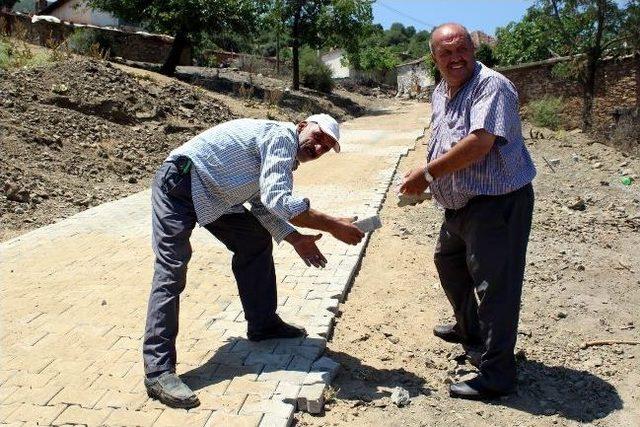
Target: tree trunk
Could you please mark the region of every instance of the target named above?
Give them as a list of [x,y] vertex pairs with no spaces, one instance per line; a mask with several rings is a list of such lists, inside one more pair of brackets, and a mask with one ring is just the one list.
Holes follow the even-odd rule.
[[635,53],[634,51],[635,70],[636,90],[636,108],[640,110],[640,51],[636,51]]
[[595,82],[598,59],[594,56],[597,54],[593,51],[596,49],[590,49],[588,54],[583,92],[583,105],[582,114],[583,128],[586,130],[590,130],[593,125],[592,115],[593,103],[595,92]]
[[302,8],[302,4],[304,0],[298,0],[296,6],[292,31],[292,50],[293,82],[293,86],[292,84],[294,90],[299,90],[300,85],[299,66],[299,31],[300,17]]
[[278,77],[280,74],[280,31],[278,26],[278,30],[276,36],[276,70]]
[[602,55],[602,38],[604,29],[607,3],[606,5],[606,0],[597,0],[596,21],[596,31],[593,45],[587,51],[587,60],[583,90],[583,109],[582,114],[583,128],[586,130],[591,130],[593,123],[592,113],[595,94],[596,78]]
[[187,47],[189,43],[186,30],[180,29],[176,34],[168,56],[165,61],[160,71],[163,74],[169,76],[174,76],[176,68],[180,60],[181,55],[185,47]]

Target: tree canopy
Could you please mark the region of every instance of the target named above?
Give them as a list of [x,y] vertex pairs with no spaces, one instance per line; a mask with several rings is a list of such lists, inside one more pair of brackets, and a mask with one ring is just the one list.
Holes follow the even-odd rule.
[[173,47],[163,67],[163,71],[168,74],[173,74],[183,48],[189,44],[197,41],[203,32],[211,34],[230,32],[250,32],[257,24],[259,18],[265,7],[265,1],[241,0],[167,0],[163,1],[139,0],[89,0],[89,4],[99,9],[109,12],[122,19],[134,22],[139,22],[148,30],[174,35],[175,39]]

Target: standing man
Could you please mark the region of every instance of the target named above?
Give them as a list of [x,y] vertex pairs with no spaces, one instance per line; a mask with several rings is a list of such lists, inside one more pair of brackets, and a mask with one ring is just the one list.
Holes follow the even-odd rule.
[[[190,235],[197,221],[233,252],[232,267],[248,326],[247,337],[252,341],[276,338],[292,338],[306,335],[306,330],[284,323],[276,313],[277,302],[275,269],[272,255],[272,238],[279,243],[283,240],[290,243],[308,266],[323,267],[327,261],[314,243],[323,235],[306,235],[298,233],[291,225],[326,231],[343,242],[354,245],[360,242],[364,235],[349,219],[332,217],[311,208],[309,200],[292,194],[293,180],[292,174],[299,164],[319,158],[330,150],[340,151],[338,122],[326,114],[317,114],[298,124],[264,120],[242,119],[224,123],[207,130],[172,152],[156,174],[152,186],[152,242],[156,257],[143,346],[146,388],[149,395],[172,407],[191,408],[199,405],[199,400],[175,373],[179,306],[179,296],[186,284],[187,264],[191,256]],[[251,212],[242,206],[246,201],[251,205]]]
[[476,361],[480,374],[470,380],[450,385],[451,397],[471,399],[488,399],[511,393],[516,386],[516,364],[514,354],[527,246],[531,224],[534,198],[531,182],[536,172],[522,136],[516,89],[508,79],[475,60],[473,44],[469,33],[462,25],[450,23],[437,27],[431,35],[430,44],[431,55],[443,79],[435,88],[432,99],[432,132],[426,164],[406,173],[400,192],[417,195],[429,187],[437,203],[446,210],[435,252],[435,263],[442,286],[453,308],[456,324],[435,327],[434,334],[446,341],[463,344],[469,355],[473,349],[478,349],[482,356]]

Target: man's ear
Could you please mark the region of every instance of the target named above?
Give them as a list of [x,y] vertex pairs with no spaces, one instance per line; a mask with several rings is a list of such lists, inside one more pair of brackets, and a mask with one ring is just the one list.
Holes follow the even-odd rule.
[[305,121],[301,121],[303,122],[298,123],[297,128],[298,133],[302,131],[308,124],[309,123]]

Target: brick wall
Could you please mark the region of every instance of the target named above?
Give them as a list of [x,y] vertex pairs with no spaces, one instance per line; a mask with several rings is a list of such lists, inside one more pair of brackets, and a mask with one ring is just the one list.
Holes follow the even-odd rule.
[[[174,38],[163,35],[149,35],[85,26],[77,26],[71,23],[64,22],[59,24],[45,21],[39,21],[31,24],[31,18],[26,15],[17,15],[4,12],[0,12],[0,18],[3,22],[4,30],[8,32],[13,36],[22,38],[26,41],[35,44],[46,45],[50,42],[58,43],[64,40],[76,30],[81,28],[85,30],[98,33],[109,45],[111,56],[117,56],[134,61],[157,63],[163,63],[169,52]],[[191,65],[191,50],[187,48],[182,53],[180,65]]]
[[[608,132],[615,122],[614,113],[621,108],[631,108],[635,106],[638,98],[640,75],[639,63],[630,56],[625,58],[606,60],[598,74],[596,84],[596,91],[593,109],[593,121],[595,130]],[[581,127],[582,99],[582,90],[578,84],[555,77],[552,73],[552,68],[559,61],[551,62],[546,61],[540,63],[504,68],[498,70],[512,81],[517,88],[521,104],[524,105],[531,100],[539,99],[546,95],[563,97],[565,101],[565,108],[563,113],[570,127]]]

